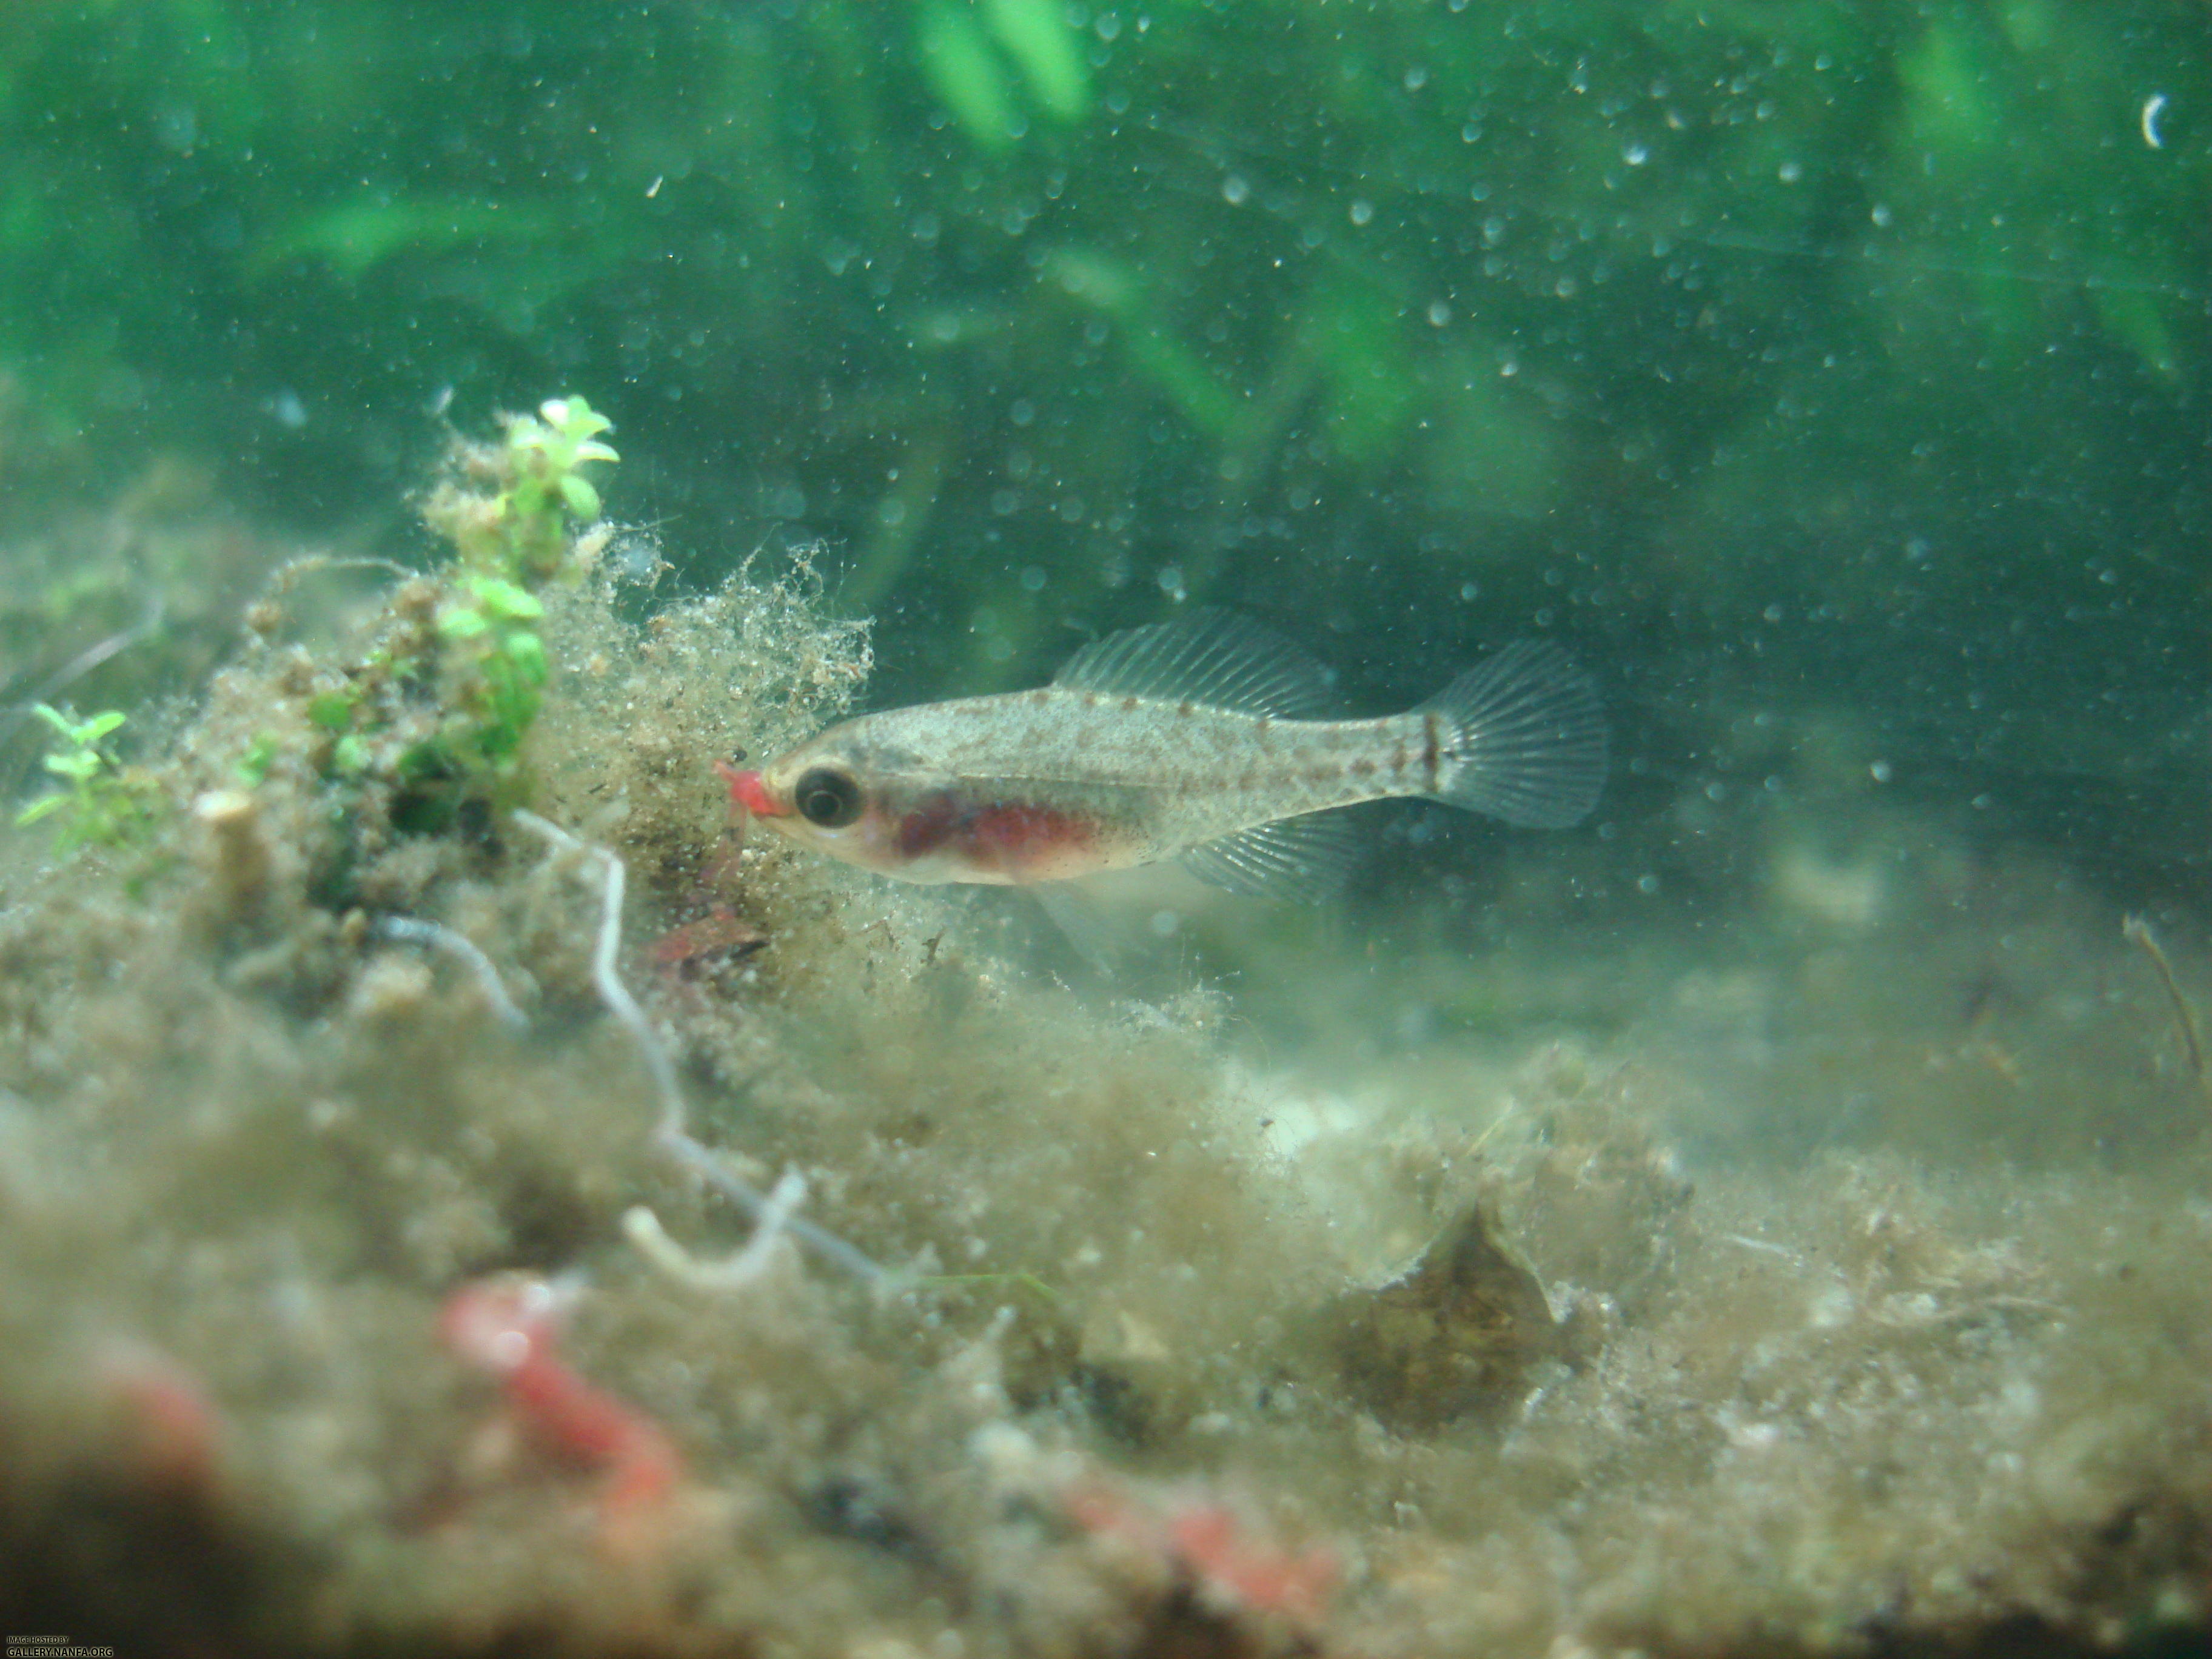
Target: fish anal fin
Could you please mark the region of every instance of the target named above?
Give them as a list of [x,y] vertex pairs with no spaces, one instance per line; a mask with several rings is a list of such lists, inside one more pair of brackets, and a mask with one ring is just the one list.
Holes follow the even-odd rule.
[[1234,612],[1206,608],[1167,622],[1141,626],[1104,636],[1078,651],[1056,674],[1054,684],[1070,689],[1163,701],[1279,718],[1314,718],[1332,712],[1333,701],[1329,673],[1294,644],[1265,627]]
[[1354,826],[1339,811],[1324,811],[1270,822],[1196,846],[1182,854],[1181,861],[1192,874],[1208,884],[1240,895],[1311,902],[1327,898],[1342,885],[1358,854]]

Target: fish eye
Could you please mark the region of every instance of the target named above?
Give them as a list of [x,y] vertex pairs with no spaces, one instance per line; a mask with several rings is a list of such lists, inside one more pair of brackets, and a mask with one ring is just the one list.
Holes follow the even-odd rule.
[[798,811],[810,823],[823,829],[842,828],[853,823],[860,816],[861,800],[859,787],[850,774],[831,767],[816,767],[801,775],[793,790],[793,798]]

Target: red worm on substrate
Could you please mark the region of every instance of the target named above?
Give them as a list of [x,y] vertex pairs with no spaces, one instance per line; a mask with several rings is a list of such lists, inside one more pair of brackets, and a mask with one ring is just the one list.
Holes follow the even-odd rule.
[[672,1441],[653,1420],[591,1382],[560,1358],[556,1350],[564,1300],[553,1285],[532,1274],[502,1273],[465,1284],[449,1297],[440,1318],[441,1337],[455,1357],[499,1380],[514,1414],[538,1444],[550,1453],[603,1476],[599,1501],[602,1541],[617,1553],[630,1553],[663,1515],[681,1477],[681,1462]]

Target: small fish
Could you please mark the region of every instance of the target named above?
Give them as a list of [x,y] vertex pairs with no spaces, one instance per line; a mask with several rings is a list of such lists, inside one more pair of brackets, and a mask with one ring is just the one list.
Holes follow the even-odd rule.
[[1106,636],[1077,652],[1048,687],[918,706],[858,718],[830,728],[757,771],[721,767],[735,802],[788,838],[854,865],[915,883],[1037,884],[1178,858],[1200,879],[1244,894],[1316,898],[1340,883],[1358,848],[1335,807],[1381,798],[1422,797],[1530,827],[1565,827],[1584,818],[1598,800],[1607,769],[1607,732],[1592,681],[1555,645],[1524,641],[1509,646],[1407,714],[1371,720],[1330,720],[1328,674],[1287,641],[1236,614],[1210,611]]

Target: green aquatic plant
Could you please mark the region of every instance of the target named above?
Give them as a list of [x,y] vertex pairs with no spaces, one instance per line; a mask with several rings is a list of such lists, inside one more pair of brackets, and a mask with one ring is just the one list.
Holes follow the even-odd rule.
[[[501,810],[520,805],[530,794],[523,751],[553,670],[541,631],[544,607],[535,589],[580,580],[587,562],[576,533],[601,515],[601,495],[585,469],[614,461],[617,453],[600,439],[612,424],[580,396],[546,400],[536,415],[510,417],[499,441],[458,443],[450,477],[432,491],[422,507],[426,521],[456,549],[459,569],[423,583],[395,608],[398,623],[343,684],[319,690],[307,704],[308,722],[331,738],[319,765],[325,776],[383,781],[393,787],[393,821],[411,830],[442,830],[471,803]],[[425,720],[424,693],[435,701]]]
[[121,766],[106,744],[126,721],[125,714],[109,709],[81,720],[41,702],[30,711],[53,730],[59,744],[43,758],[43,766],[63,784],[23,808],[15,817],[19,828],[54,819],[57,851],[68,852],[90,845],[115,850],[141,840],[154,823],[156,792],[151,781]]
[[495,779],[508,777],[519,764],[521,748],[541,706],[543,690],[550,678],[550,659],[538,627],[544,609],[534,594],[502,577],[472,573],[461,577],[455,597],[437,616],[438,634],[448,648],[460,653],[465,665],[459,678],[463,719],[437,740],[443,757],[458,762],[464,770]]
[[599,439],[613,424],[580,396],[546,399],[536,416],[510,416],[499,444],[462,446],[459,459],[467,479],[436,490],[424,507],[429,526],[453,542],[468,570],[528,588],[558,576],[580,574],[581,567],[572,557],[571,529],[597,520],[603,508],[599,491],[583,470],[588,465],[617,462],[618,454]]

